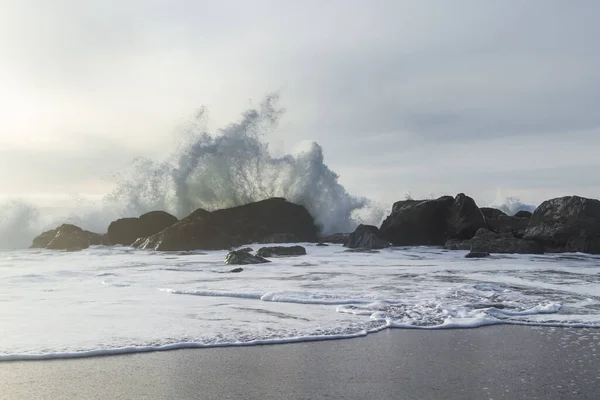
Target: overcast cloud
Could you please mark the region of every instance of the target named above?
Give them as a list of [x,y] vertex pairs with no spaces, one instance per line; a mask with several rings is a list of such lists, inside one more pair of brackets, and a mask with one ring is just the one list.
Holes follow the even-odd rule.
[[426,1],[165,1],[161,0],[0,1],[0,173],[1,195],[83,193],[100,195],[111,187],[107,182],[135,156],[161,157],[176,148],[179,130],[202,104],[210,109],[210,126],[226,125],[269,92],[279,92],[286,113],[278,130],[268,137],[274,152],[290,152],[299,141],[314,140],[323,145],[327,162],[350,192],[385,202],[395,201],[410,191],[414,197],[465,192],[486,205],[502,196],[517,196],[527,203],[537,203],[549,197],[573,194],[599,198],[600,104],[600,5],[595,1]]

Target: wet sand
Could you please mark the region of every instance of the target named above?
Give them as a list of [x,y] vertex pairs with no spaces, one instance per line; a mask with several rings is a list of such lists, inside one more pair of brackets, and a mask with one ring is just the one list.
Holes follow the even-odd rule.
[[520,326],[492,326],[474,329],[446,330],[388,330],[362,338],[277,345],[200,349],[64,360],[6,362],[0,363],[0,399],[234,399],[264,400],[297,399],[582,399],[597,399],[600,394],[600,329],[545,328]]

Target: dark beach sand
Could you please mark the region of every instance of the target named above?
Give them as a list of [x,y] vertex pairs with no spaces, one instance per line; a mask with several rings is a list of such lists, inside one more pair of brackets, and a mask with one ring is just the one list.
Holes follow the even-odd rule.
[[493,326],[475,329],[425,331],[421,330],[388,330],[362,338],[280,345],[185,350],[67,360],[12,362],[0,363],[0,399],[258,399],[586,399],[600,399],[600,330],[509,326]]

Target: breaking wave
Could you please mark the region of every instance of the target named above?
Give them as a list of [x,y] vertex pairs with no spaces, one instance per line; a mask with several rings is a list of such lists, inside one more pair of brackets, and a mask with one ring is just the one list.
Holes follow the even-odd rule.
[[212,134],[206,127],[207,113],[205,109],[200,110],[186,132],[185,139],[166,160],[135,159],[128,170],[116,177],[116,189],[107,194],[100,205],[77,207],[71,214],[40,218],[40,212],[34,205],[14,200],[4,208],[0,224],[0,248],[16,248],[28,246],[34,236],[63,222],[72,222],[92,231],[105,232],[110,221],[123,216],[136,216],[152,210],[165,210],[181,218],[199,208],[211,210],[236,206],[272,197],[281,197],[306,207],[323,233],[349,232],[360,222],[379,224],[384,216],[384,210],[366,198],[353,196],[338,182],[338,175],[325,164],[323,150],[319,144],[313,142],[297,153],[278,157],[272,155],[264,138],[265,134],[274,130],[283,112],[277,105],[278,95],[268,95],[258,108],[245,111],[237,122],[232,123]]

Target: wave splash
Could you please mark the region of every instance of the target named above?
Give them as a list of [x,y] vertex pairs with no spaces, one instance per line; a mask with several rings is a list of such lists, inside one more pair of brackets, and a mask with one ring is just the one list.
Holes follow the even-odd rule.
[[305,206],[315,219],[322,232],[345,232],[353,229],[358,223],[354,213],[371,205],[368,199],[350,195],[338,181],[338,175],[325,164],[323,150],[320,145],[314,142],[302,152],[277,158],[272,156],[263,136],[275,128],[283,111],[276,106],[277,96],[271,95],[266,98],[258,109],[247,110],[239,121],[220,129],[216,135],[212,135],[204,128],[206,115],[205,109],[200,111],[186,141],[173,155],[163,162],[156,162],[148,159],[136,161],[130,175],[122,179],[117,188],[105,199],[110,203],[123,206],[122,213],[134,215],[156,209],[164,209],[182,218],[199,208],[210,210],[233,207],[272,197],[283,197],[292,202]]
[[130,168],[117,178],[116,188],[105,196],[101,204],[94,209],[82,207],[68,215],[40,218],[40,212],[34,205],[15,200],[1,210],[7,215],[0,216],[0,248],[16,248],[28,246],[34,236],[63,222],[72,222],[92,231],[105,232],[110,221],[123,216],[138,216],[151,210],[164,210],[181,218],[200,208],[211,210],[236,206],[272,197],[283,197],[292,202],[305,206],[314,218],[322,233],[351,232],[359,222],[378,224],[384,217],[384,210],[366,198],[350,195],[338,181],[339,176],[325,164],[323,150],[319,144],[313,142],[302,151],[280,157],[272,156],[264,139],[265,134],[274,130],[284,110],[277,106],[278,95],[268,95],[257,109],[249,109],[243,113],[241,119],[211,134],[206,127],[207,109],[201,109],[186,133],[186,138],[166,160],[135,159]]

